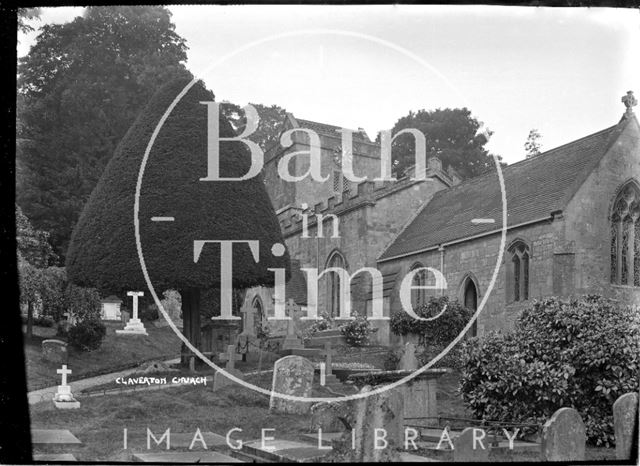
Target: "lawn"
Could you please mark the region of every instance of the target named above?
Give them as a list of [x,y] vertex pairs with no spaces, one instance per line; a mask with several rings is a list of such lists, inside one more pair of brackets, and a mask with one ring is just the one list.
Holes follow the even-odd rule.
[[[100,348],[90,352],[79,352],[69,346],[69,359],[68,366],[73,372],[69,380],[73,381],[77,379],[134,367],[144,361],[154,359],[165,359],[178,357],[180,352],[180,341],[170,327],[157,328],[153,325],[146,323],[148,336],[134,335],[116,335],[114,330],[123,328],[122,323],[107,323],[107,333]],[[25,337],[25,355],[27,370],[27,382],[30,391],[36,389],[59,384],[59,375],[55,372],[61,365],[43,360],[41,354],[41,344],[44,339],[55,338],[55,328],[34,327],[34,337],[28,341]]]

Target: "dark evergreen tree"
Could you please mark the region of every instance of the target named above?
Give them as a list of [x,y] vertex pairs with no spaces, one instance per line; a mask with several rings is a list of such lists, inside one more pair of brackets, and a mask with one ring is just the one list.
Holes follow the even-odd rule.
[[[259,262],[255,261],[247,244],[235,244],[233,254],[233,287],[237,289],[260,285],[273,286],[274,274],[266,269],[275,267],[289,268],[288,253],[279,258],[272,255],[271,248],[276,243],[284,244],[280,228],[261,176],[242,181],[200,181],[207,173],[207,107],[199,102],[214,100],[213,94],[198,81],[187,93],[173,110],[160,131],[151,150],[142,181],[139,214],[141,246],[149,276],[159,296],[167,289],[177,289],[182,297],[184,333],[195,345],[199,345],[200,325],[200,295],[202,289],[219,288],[221,283],[220,246],[213,244],[205,245],[198,262],[194,264],[194,240],[259,240]],[[138,256],[134,231],[134,204],[136,184],[142,159],[151,136],[160,118],[188,81],[176,80],[160,89],[145,108],[119,145],[85,207],[73,232],[66,260],[69,279],[80,286],[95,286],[107,293],[147,289]],[[221,142],[220,173],[222,177],[240,177],[247,173],[251,162],[250,154],[245,145],[239,142]],[[234,136],[234,129],[221,113],[220,132],[222,137]],[[174,222],[152,222],[153,216],[173,216]]]

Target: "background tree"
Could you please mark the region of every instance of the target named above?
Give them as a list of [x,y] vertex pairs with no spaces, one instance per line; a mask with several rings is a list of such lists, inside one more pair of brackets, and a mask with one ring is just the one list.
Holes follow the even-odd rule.
[[54,262],[57,258],[49,242],[49,233],[41,230],[36,230],[17,204],[15,205],[16,222],[16,234],[17,250],[18,256],[34,266],[39,268],[46,267],[49,263]]
[[536,156],[541,153],[541,145],[539,141],[541,135],[537,129],[531,129],[528,135],[527,140],[524,145],[526,153],[526,158],[531,158]]
[[39,291],[41,280],[41,270],[37,268],[22,258],[18,259],[18,273],[20,292],[20,302],[27,305],[27,328],[26,330],[27,338],[32,338],[33,316],[35,303],[40,299]]
[[104,7],[87,7],[83,15],[66,24],[52,24],[41,27],[36,43],[25,57],[21,58],[18,66],[17,193],[18,202],[37,228],[51,232],[51,240],[57,254],[64,257],[70,235],[81,209],[100,176],[109,158],[142,107],[160,85],[178,76],[190,76],[183,63],[187,59],[185,40],[176,34],[167,8],[158,6],[108,6]]
[[[213,100],[215,96],[198,81],[183,97],[164,124],[149,155],[141,188],[140,205],[140,240],[149,277],[158,293],[168,289],[176,289],[181,294],[184,334],[197,348],[200,343],[200,296],[203,289],[220,287],[222,273],[220,265],[220,246],[213,244],[204,245],[198,261],[194,263],[194,240],[257,240],[259,244],[259,261],[255,260],[247,245],[234,245],[232,286],[237,289],[261,285],[272,286],[275,275],[267,269],[275,267],[289,269],[288,253],[279,258],[272,255],[271,248],[276,243],[284,244],[279,224],[261,176],[242,181],[199,181],[207,172],[207,108],[199,102]],[[80,286],[95,286],[108,293],[147,288],[138,257],[133,221],[134,195],[140,163],[151,134],[162,114],[188,81],[176,80],[160,89],[145,108],[119,145],[85,207],[73,232],[66,262],[69,279]],[[239,142],[225,142],[220,147],[220,174],[224,177],[238,177],[246,174],[251,163],[251,157],[245,145]],[[222,137],[232,137],[235,131],[225,117],[220,115],[220,132]],[[174,222],[151,222],[150,218],[157,215],[174,216]]]
[[[427,144],[427,157],[438,156],[443,163],[443,167],[451,166],[464,178],[472,177],[494,169],[494,162],[490,154],[484,147],[488,139],[482,134],[478,132],[482,123],[472,116],[468,108],[444,109],[412,111],[407,115],[399,119],[392,128],[392,135],[403,129],[410,128],[418,129],[425,135]],[[406,134],[398,137],[392,145],[393,172],[397,175],[401,175],[404,170],[415,163],[415,147],[414,138],[410,135]],[[377,139],[378,143],[380,139],[379,133]]]
[[[249,139],[258,144],[265,153],[269,149],[274,145],[279,143],[279,139],[282,128],[281,127],[287,113],[285,109],[276,105],[267,105],[251,103],[258,113],[260,118],[256,131],[249,136]],[[223,113],[232,125],[236,132],[241,132],[246,124],[246,118],[244,113],[239,105],[229,102],[225,102],[221,105]]]
[[35,19],[39,19],[41,12],[41,8],[18,8],[17,12],[18,30],[23,33],[34,31],[34,28],[30,25],[26,22]]

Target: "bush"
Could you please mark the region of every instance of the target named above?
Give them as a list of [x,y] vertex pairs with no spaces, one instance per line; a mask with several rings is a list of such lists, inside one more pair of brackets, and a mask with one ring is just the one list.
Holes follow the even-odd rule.
[[386,371],[392,371],[398,369],[398,364],[400,360],[400,357],[395,350],[389,350],[386,354],[383,363],[383,369]]
[[54,319],[50,316],[38,316],[33,319],[33,325],[37,326],[51,328],[54,324]]
[[91,351],[99,348],[106,334],[106,326],[99,321],[95,320],[84,320],[73,325],[68,331],[68,342],[75,348],[81,351]]
[[84,288],[70,283],[66,290],[66,298],[69,311],[74,317],[80,321],[91,320],[91,321],[100,319],[100,296],[97,290],[93,288]]
[[423,318],[431,318],[439,314],[446,304],[447,308],[440,317],[431,321],[423,321],[417,320],[404,311],[395,313],[391,316],[390,323],[391,331],[397,335],[405,335],[411,332],[420,336],[419,344],[424,346],[429,345],[440,347],[447,345],[457,337],[472,316],[472,312],[459,304],[457,300],[450,301],[447,296],[441,297],[431,297],[428,303],[419,306],[414,313]]
[[334,322],[331,316],[328,313],[322,312],[319,320],[315,320],[309,325],[301,331],[301,337],[304,343],[305,342],[309,341],[316,332],[333,328]]
[[493,333],[481,339],[474,339],[464,345],[464,363],[461,385],[462,398],[476,416],[486,419],[543,424],[560,407],[573,407],[579,412],[585,424],[588,441],[592,444],[610,446],[614,444],[612,405],[619,396],[625,393],[638,390],[638,373],[640,357],[640,316],[631,308],[613,300],[592,295],[565,300],[551,297],[535,302],[521,314],[512,333],[504,335]]
[[143,321],[148,322],[157,320],[159,317],[159,313],[158,308],[154,305],[150,305],[143,308],[139,311],[139,318]]
[[369,342],[370,323],[365,316],[358,316],[353,320],[348,322],[348,323],[341,327],[341,332],[349,346],[355,346],[357,347],[364,346]]

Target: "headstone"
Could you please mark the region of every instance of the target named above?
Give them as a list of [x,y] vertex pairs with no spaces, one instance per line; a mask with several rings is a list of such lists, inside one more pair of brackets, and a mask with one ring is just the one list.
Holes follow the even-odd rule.
[[163,361],[151,361],[141,365],[140,370],[141,373],[146,374],[161,372],[178,372],[179,370],[171,367]]
[[483,432],[481,429],[468,427],[463,430],[460,435],[453,439],[454,448],[453,455],[455,462],[486,462],[489,460],[490,444],[489,438]]
[[144,296],[143,292],[130,291],[126,294],[133,297],[133,306],[132,317],[128,321],[125,326],[124,330],[116,330],[116,334],[134,334],[147,335],[147,333],[143,323],[138,317],[138,300],[140,296]]
[[291,320],[288,320],[287,334],[282,346],[282,350],[300,349],[304,348],[302,342],[296,333],[296,324],[299,318],[300,307],[296,305],[291,297],[286,304],[286,311]]
[[240,353],[244,354],[253,352],[257,352],[259,348],[257,334],[256,336],[255,321],[255,315],[258,310],[250,304],[246,303],[241,309],[241,313],[243,314],[242,322],[243,328],[242,332],[238,336],[238,344]]
[[552,416],[545,424],[542,431],[541,452],[541,461],[581,461],[585,460],[585,448],[586,436],[584,424],[578,412],[572,408],[561,408],[555,412]]
[[274,395],[274,393],[299,397],[307,398],[311,396],[314,368],[310,361],[302,357],[293,355],[281,358],[275,362],[273,371],[272,394],[270,400],[270,412],[302,414],[307,414],[310,410],[311,403],[303,401],[299,401],[282,398]]
[[344,432],[348,426],[348,419],[347,412],[350,407],[344,402],[337,401],[335,402],[325,402],[317,403],[311,406],[311,411],[310,430],[317,432],[319,428],[324,433]]
[[332,345],[331,341],[326,341],[324,345],[324,349],[319,354],[325,358],[324,367],[324,380],[322,385],[327,385],[334,384],[338,382],[337,377],[333,374],[332,369],[332,357],[336,355],[336,351],[332,349]]
[[236,345],[227,345],[227,352],[219,354],[219,360],[222,362],[226,362],[225,369],[235,369],[235,360],[241,360],[242,356],[236,352]]
[[[380,393],[357,399],[352,404],[351,420],[354,431],[345,433],[340,441],[334,442],[334,449],[339,456],[339,461],[354,462],[386,462],[399,460],[399,448],[403,448],[403,401],[401,393],[397,390],[387,390]],[[369,386],[364,386],[360,393],[366,393],[374,390]],[[385,444],[379,440],[376,449],[376,439],[384,436]]]
[[631,459],[634,438],[638,437],[638,393],[627,393],[619,397],[615,402],[613,406],[614,429],[616,449],[616,458],[620,460],[626,460]]
[[415,355],[416,349],[415,344],[411,342],[407,342],[404,347],[404,351],[398,364],[398,370],[405,370],[414,371],[418,369],[419,364],[417,359]]
[[31,442],[33,446],[53,445],[66,446],[76,446],[83,443],[68,430],[64,429],[31,429]]
[[42,355],[45,360],[57,363],[63,364],[68,362],[68,356],[67,343],[63,341],[55,339],[48,339],[42,341]]
[[57,373],[62,375],[62,383],[57,387],[57,391],[54,397],[54,405],[60,409],[76,409],[80,407],[80,403],[74,398],[71,392],[71,388],[67,383],[67,376],[73,372],[64,364],[61,369],[57,369]]
[[101,301],[101,318],[105,320],[120,320],[121,318],[120,310],[122,302],[117,296],[113,295],[105,298]]

